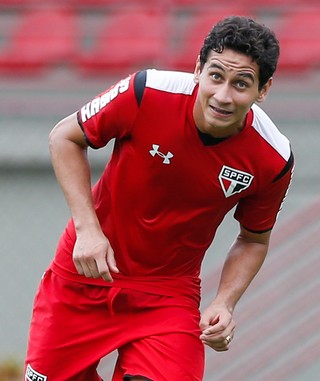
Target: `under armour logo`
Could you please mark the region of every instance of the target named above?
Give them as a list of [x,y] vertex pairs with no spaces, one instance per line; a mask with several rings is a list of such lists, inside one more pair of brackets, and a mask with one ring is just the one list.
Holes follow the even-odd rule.
[[169,152],[166,154],[163,153],[158,150],[160,146],[155,144],[153,144],[152,147],[153,149],[148,152],[154,157],[156,155],[161,156],[159,157],[163,158],[163,164],[169,164],[171,163],[170,160],[174,155],[170,152]]

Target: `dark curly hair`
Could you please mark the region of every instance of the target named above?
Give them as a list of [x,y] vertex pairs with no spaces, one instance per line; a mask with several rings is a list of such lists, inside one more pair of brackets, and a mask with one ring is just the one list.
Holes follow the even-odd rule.
[[220,21],[214,26],[205,39],[200,52],[200,61],[201,71],[205,64],[211,51],[220,53],[226,48],[245,54],[251,57],[253,61],[259,65],[259,89],[261,89],[272,76],[276,69],[279,56],[279,43],[273,31],[264,25],[257,22],[249,18],[241,16],[231,16]]

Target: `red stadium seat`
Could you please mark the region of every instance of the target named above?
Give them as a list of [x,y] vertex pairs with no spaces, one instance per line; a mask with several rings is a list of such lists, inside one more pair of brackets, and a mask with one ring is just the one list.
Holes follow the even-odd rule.
[[65,10],[48,9],[44,9],[29,11],[20,15],[21,19],[16,28],[9,37],[6,44],[0,53],[0,70],[17,74],[20,72],[35,72],[49,67],[53,65],[69,63],[72,58],[76,46],[75,42],[76,34],[76,20],[72,12]]
[[202,11],[197,12],[193,12],[190,16],[186,16],[186,24],[183,24],[183,30],[176,29],[176,31],[179,35],[174,37],[172,44],[172,52],[169,57],[168,62],[169,68],[185,71],[193,71],[195,62],[201,47],[206,36],[216,22],[228,16],[237,15],[244,15],[248,16],[247,12],[242,8],[238,7],[227,8],[227,7],[218,8],[214,7],[212,8],[207,8]]
[[161,0],[123,0],[119,1],[115,0],[59,0],[61,3],[70,5],[73,7],[79,7],[92,9],[95,8],[100,8],[109,7],[122,8],[129,7],[137,9],[143,7],[143,8],[162,7],[160,6],[167,1]]
[[168,30],[167,23],[167,18],[164,13],[156,11],[137,11],[133,10],[114,13],[106,16],[103,28],[99,31],[91,51],[82,52],[78,60],[81,71],[88,74],[106,73],[107,70],[133,70],[156,65],[160,61],[166,47]]
[[[279,8],[288,7],[298,5],[304,5],[307,3],[306,0],[267,0],[269,1],[263,0],[255,0],[254,2],[251,0],[236,0],[238,3],[247,6],[259,7],[268,8],[274,8],[272,7]],[[308,2],[314,2],[319,0],[308,0]]]
[[0,0],[0,7],[5,8],[10,8],[15,7],[13,8],[24,7],[30,7],[30,8],[41,5],[42,2],[43,4],[43,0]]
[[194,7],[199,8],[203,6],[208,6],[212,5],[212,0],[196,0],[198,1],[192,0],[169,0],[171,6],[186,8],[184,7]]
[[[256,1],[248,0],[229,0],[219,6],[234,7],[245,7],[250,10],[262,7],[265,8],[276,7],[280,7],[288,5],[297,3],[301,4],[304,0],[255,0]],[[189,7],[198,8],[211,6],[216,5],[214,1],[210,0],[168,0],[172,5],[176,7],[182,7],[180,8]],[[316,0],[309,0],[312,1],[318,1]]]
[[288,13],[281,19],[281,23],[278,28],[274,28],[280,41],[280,49],[279,70],[290,71],[295,71],[308,70],[313,68],[320,67],[320,8],[316,9],[304,10]]

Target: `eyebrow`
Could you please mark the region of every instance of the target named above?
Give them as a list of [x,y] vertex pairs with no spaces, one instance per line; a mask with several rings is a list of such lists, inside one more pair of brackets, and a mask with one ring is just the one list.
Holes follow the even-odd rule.
[[[251,73],[243,72],[241,73],[239,73],[238,76],[246,78],[254,82],[255,78],[254,77]],[[220,65],[216,63],[211,63],[208,68],[211,69],[215,68],[224,72],[226,72],[226,71],[223,66]]]
[[239,76],[242,77],[249,79],[250,79],[253,83],[255,79],[254,77],[251,73],[247,73],[243,72],[245,73],[239,73]]

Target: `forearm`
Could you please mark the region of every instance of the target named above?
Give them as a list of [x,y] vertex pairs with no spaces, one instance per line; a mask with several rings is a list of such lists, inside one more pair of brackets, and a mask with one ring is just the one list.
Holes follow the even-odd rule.
[[252,281],[264,262],[268,249],[268,242],[252,242],[244,238],[240,234],[230,249],[222,271],[221,277],[216,297],[213,302],[215,304],[224,304],[231,313],[241,297]]
[[87,277],[96,278],[102,277],[106,281],[112,281],[112,277],[111,272],[119,272],[116,263],[113,250],[108,239],[102,230],[95,211],[93,198],[91,188],[91,176],[90,167],[87,156],[87,145],[80,127],[77,122],[76,113],[59,122],[52,131],[49,138],[49,144],[53,167],[58,181],[64,193],[73,218],[77,236],[73,251],[73,261],[79,274]]
[[49,138],[49,144],[52,163],[57,179],[62,189],[73,218],[76,230],[81,230],[84,226],[96,228],[99,224],[94,209],[91,188],[91,179],[89,161],[88,163],[86,146],[79,144],[79,142],[66,138],[65,133],[70,122],[68,117],[57,125],[52,131]]
[[227,350],[234,335],[235,325],[233,318],[233,311],[237,303],[254,278],[261,267],[267,254],[271,231],[259,234],[250,232],[240,225],[240,232],[234,243],[230,249],[224,264],[216,297],[201,315],[200,326],[202,333],[200,337],[203,343],[218,351]]

